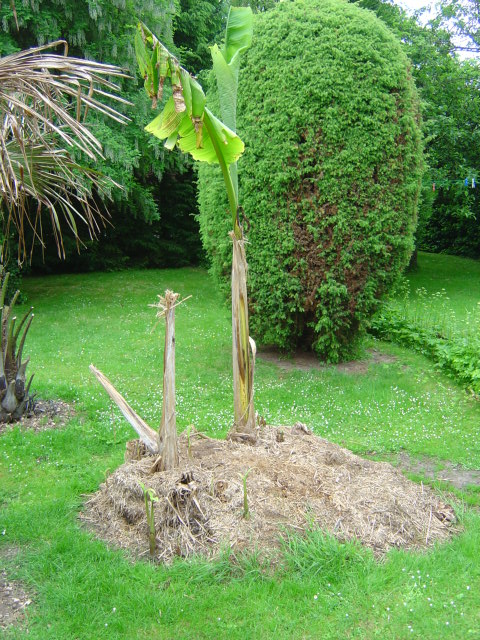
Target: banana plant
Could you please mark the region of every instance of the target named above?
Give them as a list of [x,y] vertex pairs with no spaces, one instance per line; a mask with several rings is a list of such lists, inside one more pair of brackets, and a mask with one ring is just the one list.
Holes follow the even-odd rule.
[[1,283],[0,296],[1,328],[0,381],[0,422],[14,422],[20,419],[34,400],[29,393],[33,375],[26,384],[26,369],[30,358],[22,360],[24,346],[27,334],[34,317],[33,308],[26,312],[17,325],[17,319],[13,314],[13,310],[19,295],[19,290],[15,292],[9,305],[5,303],[6,292],[8,286],[9,274],[4,272],[3,267],[0,267],[0,279]]
[[172,94],[159,114],[145,129],[158,138],[165,141],[165,148],[172,150],[176,145],[184,152],[190,154],[195,160],[219,164],[224,179],[232,221],[231,235],[233,246],[232,281],[233,379],[234,383],[234,425],[230,435],[235,439],[256,441],[255,413],[253,403],[253,376],[255,353],[255,344],[249,335],[246,279],[247,269],[243,231],[239,218],[238,180],[236,163],[244,150],[244,144],[236,133],[236,98],[241,54],[250,46],[252,37],[252,13],[250,7],[232,7],[229,13],[226,30],[225,44],[221,48],[216,45],[211,48],[214,72],[216,76],[223,121],[219,120],[206,106],[206,97],[201,86],[143,23],[138,25],[135,41],[135,47],[139,68],[144,80],[145,91],[151,97],[154,109],[162,99],[165,80],[170,79]]

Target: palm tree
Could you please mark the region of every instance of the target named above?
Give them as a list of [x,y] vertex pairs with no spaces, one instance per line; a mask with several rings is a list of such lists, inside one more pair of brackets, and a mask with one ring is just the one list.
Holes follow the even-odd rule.
[[[42,214],[46,211],[49,215],[59,253],[63,257],[62,227],[66,225],[78,239],[77,220],[84,221],[93,237],[103,216],[93,196],[102,197],[116,184],[90,167],[85,166],[77,159],[82,157],[92,164],[101,156],[101,145],[85,121],[90,110],[124,122],[128,119],[107,103],[110,99],[126,103],[118,94],[119,88],[109,79],[124,77],[124,73],[114,66],[68,57],[67,42],[60,41],[0,58],[0,210],[6,239],[14,226],[19,239],[19,261],[26,256],[25,231],[29,226],[33,231],[33,240],[43,243]],[[13,310],[18,291],[8,306],[4,300],[8,279],[0,265],[0,421],[14,421],[20,418],[32,401],[29,391],[31,380],[26,384],[26,368],[29,361],[22,358],[23,347],[33,316],[31,309],[17,325]],[[59,45],[64,47],[63,55],[52,53]]]
[[[84,221],[93,237],[103,217],[93,195],[104,197],[115,184],[91,168],[82,164],[79,158],[84,158],[92,164],[103,154],[101,145],[86,122],[88,111],[101,113],[124,123],[128,119],[107,103],[110,99],[125,103],[118,93],[119,87],[109,79],[126,76],[118,67],[68,56],[68,47],[66,41],[58,41],[0,58],[0,204],[5,231],[14,226],[19,238],[19,260],[26,256],[25,231],[28,226],[33,230],[33,239],[43,244],[42,213],[48,212],[60,256],[64,255],[62,240],[62,226],[66,225],[77,237],[77,220]],[[64,48],[63,55],[50,52],[60,46]]]

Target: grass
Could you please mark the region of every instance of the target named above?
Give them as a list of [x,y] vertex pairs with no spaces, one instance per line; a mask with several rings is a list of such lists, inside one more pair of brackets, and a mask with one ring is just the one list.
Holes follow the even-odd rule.
[[[426,554],[391,553],[381,565],[356,545],[342,545],[314,530],[305,541],[292,536],[287,540],[283,563],[274,569],[265,567],[255,555],[234,559],[227,553],[215,562],[179,561],[169,568],[131,562],[125,554],[106,547],[79,526],[77,516],[86,494],[93,492],[108,472],[122,463],[126,440],[134,435],[87,370],[91,361],[104,372],[150,425],[157,427],[161,414],[162,326],[155,328],[155,311],[147,306],[168,287],[193,298],[176,310],[178,421],[181,430],[191,424],[213,436],[224,437],[232,418],[229,309],[217,295],[204,271],[190,269],[32,278],[25,281],[24,289],[37,314],[27,342],[38,395],[76,402],[77,414],[64,429],[34,433],[13,428],[0,437],[0,555],[8,550],[7,566],[10,576],[21,580],[35,598],[28,610],[28,635],[22,629],[5,632],[5,638],[32,638],[40,640],[147,639],[343,638],[395,640],[406,638],[480,638],[480,518],[475,508],[480,504],[479,492],[456,492],[464,531],[450,542]],[[308,372],[286,372],[258,359],[255,406],[270,424],[290,424],[300,419],[320,435],[358,452],[394,453],[404,449],[412,455],[430,455],[480,469],[480,405],[442,375],[425,358],[395,346],[373,342],[369,344],[398,357],[394,363],[372,365],[367,374],[351,375],[330,366]],[[421,255],[417,282],[433,288],[428,271],[436,272],[435,257]],[[462,304],[468,306],[468,288],[465,283]],[[432,266],[423,271],[424,259]],[[474,267],[467,261],[469,275]]]
[[[429,357],[436,367],[463,385],[480,400],[480,308],[478,274],[478,266],[473,260],[463,260],[449,256],[440,256],[436,268],[434,255],[421,254],[426,266],[418,273],[411,274],[409,279],[402,282],[395,295],[383,305],[373,319],[371,329],[374,334],[415,350]],[[444,286],[439,290],[432,289],[443,276],[448,291]]]
[[[472,312],[475,306],[480,300],[480,262],[474,260],[441,254],[430,254],[420,252],[420,269],[408,274],[408,279],[412,292],[422,288],[429,294],[432,295],[444,290],[446,295],[449,299],[449,305],[454,311],[459,322],[466,318],[468,314]],[[440,311],[443,306],[441,302],[436,308]]]
[[420,253],[420,269],[408,274],[408,310],[411,317],[415,316],[426,325],[435,325],[447,334],[478,334],[480,319],[480,261],[439,254]]

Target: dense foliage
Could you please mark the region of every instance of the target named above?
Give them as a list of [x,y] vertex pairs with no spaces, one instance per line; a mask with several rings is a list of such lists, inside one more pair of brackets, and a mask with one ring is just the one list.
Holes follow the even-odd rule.
[[152,192],[161,218],[149,222],[141,218],[132,218],[132,213],[126,207],[118,208],[112,213],[112,220],[95,240],[86,239],[78,252],[74,238],[65,235],[64,240],[68,260],[58,261],[53,239],[47,238],[45,252],[37,250],[32,261],[32,271],[39,273],[84,272],[107,270],[111,271],[129,267],[142,268],[182,267],[189,265],[203,264],[205,260],[199,237],[198,223],[194,215],[195,210],[196,186],[190,170],[181,174],[178,169],[164,174],[161,181]]
[[[474,61],[460,62],[451,56],[445,56],[441,67],[437,68],[434,81],[425,84],[422,92],[428,101],[425,108],[425,133],[428,140],[427,145],[428,161],[430,166],[428,187],[432,195],[431,211],[419,229],[419,246],[429,251],[445,251],[476,258],[480,257],[480,196],[478,186],[480,163],[480,65]],[[477,187],[472,189],[472,178],[477,181]],[[435,192],[431,191],[435,182]]]
[[[134,75],[135,61],[132,40],[132,29],[138,13],[143,13],[167,38],[171,39],[172,8],[169,0],[162,0],[154,4],[142,0],[106,2],[102,1],[79,2],[70,0],[41,0],[35,3],[16,3],[17,30],[10,3],[3,3],[0,12],[0,17],[4,25],[9,27],[0,34],[0,49],[2,54],[59,39],[68,41],[70,54],[115,64],[122,67]],[[136,81],[126,80],[123,84],[123,97],[134,102],[134,107],[127,110],[131,121],[128,127],[101,118],[91,125],[104,146],[105,161],[98,168],[124,187],[124,191],[117,190],[112,195],[120,207],[125,201],[136,216],[149,220],[157,217],[156,205],[152,197],[150,181],[152,177],[161,178],[165,163],[163,149],[152,146],[143,130],[150,114],[148,103],[138,91]]]
[[220,30],[226,5],[213,0],[196,1],[194,11],[189,0],[173,1],[126,0],[79,2],[75,0],[40,0],[34,3],[15,2],[16,20],[11,3],[1,3],[0,13],[3,29],[0,33],[0,54],[4,55],[14,51],[62,38],[68,41],[71,54],[117,64],[130,72],[133,78],[123,81],[122,95],[134,104],[125,110],[132,121],[127,127],[98,117],[92,122],[93,130],[104,146],[104,160],[95,167],[123,186],[123,190],[111,191],[113,201],[106,203],[114,228],[108,227],[99,234],[98,242],[92,242],[87,229],[79,230],[86,247],[78,255],[76,243],[66,238],[67,264],[59,265],[53,240],[47,236],[45,255],[38,248],[34,256],[34,264],[47,270],[116,268],[129,264],[165,266],[197,263],[201,254],[195,203],[192,164],[178,153],[169,154],[143,130],[152,117],[151,107],[143,91],[139,91],[133,41],[134,28],[140,15],[168,44],[175,40],[180,56],[196,63],[197,72],[206,62],[207,46]]
[[393,341],[401,345],[415,350],[431,358],[442,371],[477,394],[480,392],[480,372],[479,345],[478,336],[476,340],[457,339],[449,340],[437,331],[420,326],[399,315],[391,307],[385,306],[379,315],[375,317],[371,329],[372,333],[381,339]]
[[[421,98],[427,169],[425,173],[419,211],[418,246],[429,251],[444,251],[472,257],[480,257],[480,199],[477,188],[472,190],[472,177],[479,183],[480,151],[479,137],[480,107],[480,65],[476,59],[462,59],[456,52],[465,48],[474,50],[475,41],[471,39],[479,29],[478,13],[472,0],[446,1],[437,6],[438,15],[423,27],[415,16],[410,16],[396,4],[380,0],[359,0],[358,4],[375,12],[402,42],[402,46],[412,63],[412,73]],[[461,40],[454,38],[462,33],[466,36]],[[465,187],[465,177],[470,183]]]
[[[253,44],[240,77],[237,129],[246,144],[246,153],[239,163],[240,195],[246,218],[253,334],[255,338],[287,349],[305,343],[331,362],[348,356],[380,299],[408,261],[411,251],[422,165],[417,101],[406,58],[393,36],[372,14],[340,1],[300,0],[278,4],[274,10],[255,16]],[[211,259],[215,279],[225,281],[229,271],[228,221],[219,176],[212,167],[200,170],[201,231],[204,245]]]
[[[205,69],[210,68],[211,62],[209,47],[214,41],[216,36],[222,32],[227,12],[227,2],[214,0],[178,0],[177,9],[174,21],[174,35],[173,40],[178,52],[178,56],[184,67],[196,74]],[[149,25],[142,16],[142,21],[153,29],[153,25]],[[159,33],[159,37],[163,34]]]

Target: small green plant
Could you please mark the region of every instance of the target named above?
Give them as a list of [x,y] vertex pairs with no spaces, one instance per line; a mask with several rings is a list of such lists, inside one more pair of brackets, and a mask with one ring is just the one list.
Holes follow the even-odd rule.
[[232,220],[232,229],[229,233],[233,248],[231,279],[234,412],[234,424],[230,436],[234,439],[256,441],[255,416],[253,401],[253,382],[256,346],[249,334],[247,292],[247,268],[244,233],[241,221],[242,208],[239,203],[237,161],[244,151],[244,144],[236,133],[236,102],[239,70],[241,55],[250,47],[252,38],[252,12],[250,7],[231,7],[228,15],[224,45],[220,49],[216,44],[211,48],[213,70],[217,80],[223,123],[206,106],[207,99],[200,85],[148,28],[145,24],[139,23],[135,39],[135,48],[140,72],[145,81],[145,89],[155,108],[162,99],[165,80],[169,77],[173,95],[166,101],[160,114],[146,126],[146,131],[162,140],[166,140],[165,147],[171,150],[177,145],[184,153],[190,153],[195,160],[220,165]]
[[449,300],[444,289],[429,295],[424,287],[416,289],[416,299],[414,304],[407,290],[398,291],[396,297],[384,304],[372,321],[370,331],[379,338],[389,340],[416,350],[434,361],[437,367],[476,394],[480,393],[480,340],[479,336],[480,320],[480,310],[478,306],[473,312],[467,311],[463,325],[457,324],[455,311],[447,305]]
[[22,360],[23,350],[27,334],[34,317],[33,307],[26,312],[16,327],[17,318],[12,314],[20,293],[17,289],[9,305],[5,302],[9,279],[9,273],[5,272],[3,266],[0,266],[0,286],[1,333],[0,384],[0,422],[14,422],[20,419],[34,400],[29,393],[33,374],[26,385],[26,369],[30,359]]
[[247,483],[247,478],[251,471],[251,469],[248,469],[244,475],[242,476],[243,490],[243,518],[246,519],[250,519],[250,513],[248,504]]
[[188,425],[186,429],[187,445],[188,457],[190,458],[192,457],[191,448],[191,436],[194,430],[194,425]]
[[140,482],[140,485],[142,489],[145,503],[147,521],[149,538],[149,546],[150,556],[153,557],[156,550],[156,533],[155,528],[154,507],[154,503],[158,501],[158,497],[153,488],[146,488],[144,484]]

